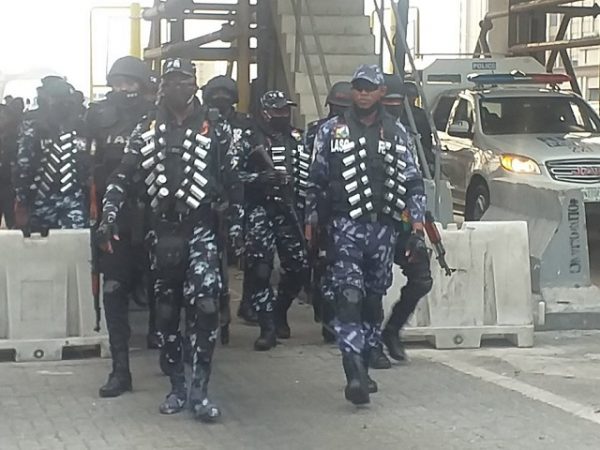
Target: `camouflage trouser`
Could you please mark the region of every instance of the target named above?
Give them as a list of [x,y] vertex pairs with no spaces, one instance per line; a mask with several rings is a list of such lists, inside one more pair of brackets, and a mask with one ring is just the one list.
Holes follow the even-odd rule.
[[332,235],[331,258],[331,280],[335,297],[336,309],[335,329],[340,349],[344,352],[352,352],[361,353],[366,349],[380,345],[380,341],[383,316],[382,297],[391,285],[394,250],[397,234],[393,226],[382,225],[378,223],[364,223],[345,218],[335,218],[331,230]]
[[[216,234],[212,228],[204,225],[195,225],[189,244],[189,256],[183,281],[164,278],[158,274],[155,283],[155,296],[157,311],[157,327],[163,336],[165,357],[172,368],[169,375],[173,385],[181,384],[185,378],[184,373],[184,347],[189,349],[192,369],[191,390],[191,400],[205,399],[212,358],[219,329],[219,299],[222,289],[222,284]],[[183,341],[179,327],[181,308],[185,308],[185,344]],[[156,267],[156,256],[153,251],[153,267]]]
[[73,194],[66,195],[60,194],[53,194],[46,198],[37,198],[34,202],[31,212],[30,221],[30,227],[32,231],[36,231],[52,229],[79,229],[88,227],[89,223],[88,214],[88,208],[86,207],[83,193],[80,191]]
[[291,208],[287,211],[283,211],[283,207],[277,205],[265,206],[258,205],[250,209],[247,216],[246,233],[246,260],[244,288],[248,290],[248,295],[252,304],[257,312],[273,312],[275,298],[270,282],[273,265],[275,248],[278,252],[281,268],[277,297],[277,301],[290,302],[298,295],[305,281],[308,266],[303,238],[297,217]]

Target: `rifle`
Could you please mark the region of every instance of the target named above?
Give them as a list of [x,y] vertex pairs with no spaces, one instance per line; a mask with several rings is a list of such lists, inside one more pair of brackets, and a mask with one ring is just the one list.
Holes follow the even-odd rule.
[[[277,171],[271,158],[263,145],[256,145],[251,151],[249,155],[249,162],[261,172],[276,172],[281,174],[285,173]],[[291,182],[287,182],[282,186],[275,186],[274,190],[280,193],[281,197],[283,197],[284,202],[289,203],[293,197],[293,187]]]
[[439,232],[435,223],[433,215],[430,211],[426,211],[424,228],[436,254],[436,258],[441,268],[444,269],[446,276],[451,276],[456,270],[449,267],[445,259],[446,251]]
[[94,331],[99,332],[100,330],[101,313],[100,300],[100,279],[99,256],[99,249],[96,240],[96,234],[98,223],[98,218],[99,214],[98,210],[96,186],[93,180],[90,189],[90,236],[91,258],[91,276],[92,290],[95,314],[95,324]]

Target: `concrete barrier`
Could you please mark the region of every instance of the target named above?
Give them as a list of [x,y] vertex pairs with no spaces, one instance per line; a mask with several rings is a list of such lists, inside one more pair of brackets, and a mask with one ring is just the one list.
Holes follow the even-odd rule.
[[[590,276],[590,268],[586,214],[586,207],[581,189],[547,182],[530,182],[524,183],[509,179],[495,179],[490,183],[491,205],[483,217],[483,221],[505,221],[522,220],[527,222],[528,226],[532,283],[533,292],[539,297],[540,301],[536,308],[536,324],[543,329],[590,328],[590,324],[596,323],[600,327],[600,289],[592,284]],[[592,314],[597,314],[597,319],[593,319]]]
[[[450,224],[447,229],[440,230],[447,252],[447,263],[457,271],[450,277],[446,277],[436,261],[432,259],[432,273],[434,281],[432,291],[420,303],[403,335],[407,340],[429,340],[438,348],[478,348],[485,337],[503,337],[520,347],[529,347],[533,345],[533,313],[529,266],[529,251],[526,222],[505,222],[501,223],[467,222],[460,228]],[[384,301],[387,314],[393,305],[400,297],[400,289],[407,283],[399,267],[394,267],[394,282]]]
[[36,236],[24,238],[20,231],[1,230],[0,238],[0,349],[14,350],[16,361],[43,360],[61,360],[63,348],[94,345],[100,346],[101,354],[106,355],[108,351],[106,327],[103,321],[101,334],[93,331],[95,319],[91,292],[89,230],[52,230],[47,238]]

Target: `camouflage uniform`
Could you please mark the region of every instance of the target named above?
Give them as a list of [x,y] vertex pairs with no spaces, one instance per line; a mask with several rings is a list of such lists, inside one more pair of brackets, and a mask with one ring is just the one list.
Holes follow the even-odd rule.
[[14,184],[17,202],[30,208],[30,227],[32,231],[44,231],[50,229],[72,229],[88,227],[88,214],[84,192],[89,178],[86,143],[82,133],[83,129],[80,117],[73,117],[59,124],[50,123],[47,113],[37,110],[26,114],[19,134],[17,159],[14,172]]
[[[383,317],[382,298],[391,284],[394,251],[399,229],[402,225],[402,211],[407,208],[413,221],[424,221],[425,200],[422,176],[413,156],[412,144],[406,131],[400,123],[384,112],[380,104],[375,124],[366,127],[351,108],[342,116],[331,119],[319,129],[315,143],[316,156],[311,166],[306,212],[308,224],[316,224],[319,220],[319,211],[331,211],[331,231],[329,255],[332,266],[332,281],[336,304],[336,320],[335,329],[342,354],[349,387],[354,376],[364,369],[370,350],[380,345],[380,336]],[[371,84],[383,85],[383,78],[378,68],[366,66],[367,74],[361,73],[362,68],[357,71],[354,79],[366,78]],[[346,391],[346,397],[354,403],[368,402],[368,393],[358,400]]]
[[[156,121],[145,120],[133,132],[120,167],[112,176],[104,199],[103,222],[108,222],[117,212],[125,197],[125,192],[139,186],[143,192],[142,197],[151,211],[152,244],[151,249],[152,267],[155,273],[155,292],[158,328],[164,336],[165,355],[170,367],[171,392],[160,411],[167,414],[179,411],[188,399],[185,379],[183,349],[190,349],[191,371],[191,387],[189,401],[196,412],[203,410],[202,417],[212,418],[210,411],[219,411],[208,399],[207,393],[212,358],[219,327],[219,298],[223,289],[215,213],[212,205],[226,191],[230,193],[229,236],[234,241],[240,240],[242,215],[242,198],[235,198],[237,179],[232,162],[233,151],[230,140],[222,138],[226,131],[217,129],[208,119],[207,111],[194,99],[194,113],[178,126],[166,109],[159,108]],[[182,340],[179,325],[182,307],[186,312],[186,340]],[[166,60],[178,70],[191,65],[177,60]],[[219,165],[220,153],[225,157]]]
[[[257,313],[276,311],[277,307],[283,316],[302,288],[307,268],[305,247],[301,227],[304,205],[303,197],[298,196],[298,190],[294,194],[273,191],[272,187],[262,186],[258,174],[261,170],[249,158],[252,141],[263,145],[270,153],[274,147],[283,148],[288,156],[294,152],[302,151],[302,136],[300,130],[292,130],[288,136],[272,132],[265,124],[255,137],[248,137],[244,140],[246,147],[243,153],[241,177],[245,183],[246,220],[245,229],[246,250],[245,287]],[[274,254],[277,248],[281,266],[280,280],[276,298],[271,287],[270,278],[273,267]]]

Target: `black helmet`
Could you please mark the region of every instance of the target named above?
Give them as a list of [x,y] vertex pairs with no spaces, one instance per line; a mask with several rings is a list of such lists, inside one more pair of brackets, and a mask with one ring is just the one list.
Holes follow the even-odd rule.
[[221,75],[213,78],[207,82],[205,86],[202,87],[203,95],[203,101],[206,102],[214,93],[216,91],[220,89],[224,90],[229,93],[232,97],[233,103],[237,103],[239,101],[239,97],[237,85],[235,81],[231,78],[226,76]]
[[281,109],[287,106],[296,106],[297,104],[289,99],[287,97],[282,91],[275,90],[273,91],[268,91],[261,97],[260,102],[262,108],[266,110],[267,109]]
[[419,97],[419,93],[417,87],[415,83],[410,81],[404,83],[404,91],[406,96],[410,98],[415,97],[413,98]]
[[73,94],[74,90],[71,84],[67,82],[65,78],[58,76],[53,75],[49,75],[41,79],[42,86],[38,88],[38,92],[43,96],[58,97],[67,97]]
[[107,75],[107,82],[110,86],[112,83],[112,78],[116,76],[125,76],[133,78],[139,81],[146,87],[149,85],[152,74],[148,65],[138,58],[131,56],[126,56],[116,60],[113,64]]
[[402,99],[404,96],[404,84],[401,78],[397,75],[388,74],[384,74],[385,84],[387,91],[384,99]]
[[334,84],[331,88],[328,94],[326,101],[326,105],[334,105],[344,107],[350,107],[352,102],[351,97],[351,83],[346,81],[342,81]]

